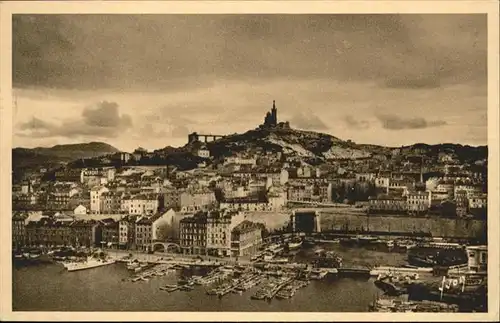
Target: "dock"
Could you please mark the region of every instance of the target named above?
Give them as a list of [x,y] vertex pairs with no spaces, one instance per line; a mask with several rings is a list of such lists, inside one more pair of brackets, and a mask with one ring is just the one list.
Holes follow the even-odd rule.
[[337,269],[339,276],[344,276],[344,277],[348,276],[350,277],[352,276],[357,277],[361,276],[362,277],[370,277],[370,269],[368,268],[345,267],[344,267],[342,267]]
[[382,274],[383,275],[391,273],[406,274],[420,274],[425,273],[432,274],[433,270],[433,268],[423,267],[414,268],[400,267],[392,267],[380,266],[382,267],[378,267],[371,269],[373,270],[369,270],[369,275],[372,276],[378,276]]

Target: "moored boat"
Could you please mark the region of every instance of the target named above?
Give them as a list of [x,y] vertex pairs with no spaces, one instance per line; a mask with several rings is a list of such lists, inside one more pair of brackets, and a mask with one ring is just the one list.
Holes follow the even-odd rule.
[[298,237],[294,237],[288,244],[288,249],[292,250],[297,249],[298,249],[302,246],[303,242],[303,240],[302,239]]
[[65,264],[65,268],[69,271],[76,271],[94,268],[109,265],[115,263],[115,260],[111,259],[98,259],[90,257],[85,261],[83,262],[73,262]]

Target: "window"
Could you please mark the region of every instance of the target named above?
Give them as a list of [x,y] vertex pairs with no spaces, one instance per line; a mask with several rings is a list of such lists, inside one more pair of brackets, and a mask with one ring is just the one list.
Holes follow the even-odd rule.
[[485,252],[481,252],[480,255],[480,263],[483,264],[487,263],[487,253]]

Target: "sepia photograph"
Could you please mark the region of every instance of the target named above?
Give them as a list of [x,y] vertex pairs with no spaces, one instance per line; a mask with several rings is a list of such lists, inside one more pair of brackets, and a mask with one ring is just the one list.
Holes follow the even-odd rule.
[[[103,11],[73,12],[61,4],[62,11],[13,12],[7,16],[9,40],[2,43],[2,56],[9,55],[12,74],[2,71],[2,96],[2,134],[2,159],[11,163],[2,165],[2,233],[2,271],[9,293],[7,307],[12,312],[122,312],[121,320],[128,320],[127,313],[176,312],[207,312],[205,319],[226,312],[263,313],[302,313],[307,321],[308,313],[384,313],[386,318],[404,313],[409,321],[415,313],[489,315],[498,311],[498,107],[490,104],[499,97],[488,77],[498,84],[498,73],[489,66],[490,15],[486,10],[465,12],[308,12],[291,12],[223,9],[218,12],[189,12],[148,9],[143,13],[139,2],[130,1],[136,11],[112,12],[96,3],[87,5]],[[286,10],[285,1],[276,1],[279,9]],[[494,55],[498,69],[498,38]]]

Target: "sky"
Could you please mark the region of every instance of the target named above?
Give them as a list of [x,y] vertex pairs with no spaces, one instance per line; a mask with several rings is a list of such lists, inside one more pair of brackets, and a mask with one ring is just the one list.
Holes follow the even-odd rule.
[[17,147],[34,147],[94,141],[103,141],[127,152],[139,147],[150,149],[184,145],[190,132],[221,134],[239,133],[258,127],[275,99],[279,121],[289,121],[293,128],[322,132],[359,143],[398,146],[416,143],[456,143],[474,145],[487,145],[487,22],[485,14],[407,14],[233,15],[83,15],[14,15],[13,20],[13,84],[15,97],[13,145]]

